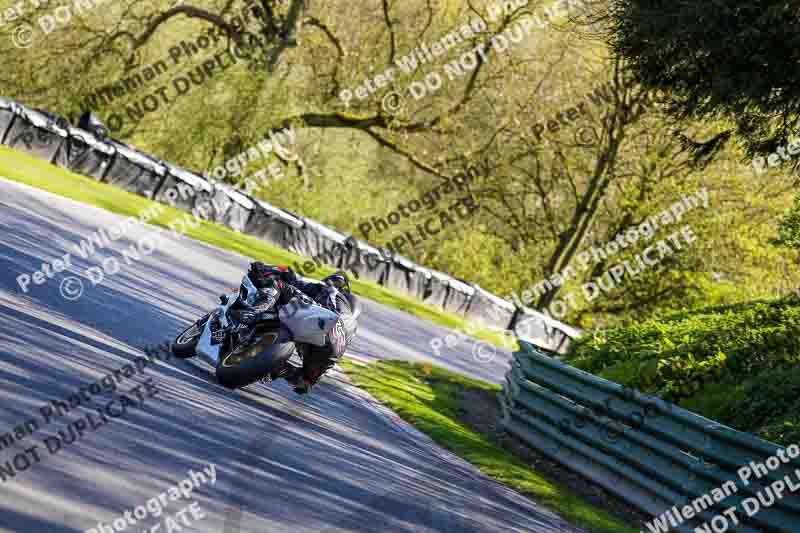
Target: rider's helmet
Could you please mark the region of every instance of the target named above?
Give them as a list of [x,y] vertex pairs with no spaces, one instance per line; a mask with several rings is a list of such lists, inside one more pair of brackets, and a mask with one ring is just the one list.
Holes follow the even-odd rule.
[[340,270],[324,278],[323,278],[322,282],[327,285],[335,288],[339,291],[343,293],[350,293],[351,291],[349,281],[345,272]]
[[[328,276],[321,281],[330,287],[334,287],[348,303],[352,314],[352,318],[355,319],[360,315],[361,311],[360,305],[354,294],[352,293],[347,274],[343,271],[338,271],[333,274]],[[354,326],[353,331],[355,331],[356,326]]]
[[282,282],[290,281],[294,273],[285,266],[275,266],[269,265],[259,262],[252,263],[248,274],[254,285],[258,288],[276,287],[282,289]]

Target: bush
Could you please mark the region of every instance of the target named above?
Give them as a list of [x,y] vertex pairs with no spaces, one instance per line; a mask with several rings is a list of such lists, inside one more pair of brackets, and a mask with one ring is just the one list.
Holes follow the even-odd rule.
[[776,370],[763,372],[739,384],[731,384],[727,391],[730,400],[721,405],[715,419],[734,428],[753,433],[763,438],[782,444],[790,444],[800,442],[800,367],[787,370]]
[[630,327],[610,329],[585,336],[573,343],[568,359],[575,366],[620,383],[663,398],[737,429],[751,432],[773,441],[787,442],[800,437],[800,366],[800,300],[789,298],[700,309],[649,320]]

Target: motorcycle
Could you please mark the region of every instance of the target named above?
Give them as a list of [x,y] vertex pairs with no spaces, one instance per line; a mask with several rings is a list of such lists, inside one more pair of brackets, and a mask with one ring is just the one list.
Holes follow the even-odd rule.
[[302,342],[323,346],[327,333],[336,325],[338,315],[305,297],[298,297],[276,310],[279,293],[274,289],[257,289],[247,273],[237,291],[220,296],[220,305],[199,319],[179,334],[172,346],[174,356],[184,359],[199,356],[216,368],[216,377],[219,384],[231,389],[241,388],[259,381],[270,381],[291,375],[297,366],[289,360],[295,355],[300,356],[295,343]]

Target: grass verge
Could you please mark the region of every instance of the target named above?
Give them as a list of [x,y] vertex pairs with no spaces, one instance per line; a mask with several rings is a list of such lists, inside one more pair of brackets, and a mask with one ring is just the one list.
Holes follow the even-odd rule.
[[500,390],[499,386],[468,378],[431,365],[394,361],[382,361],[364,366],[344,360],[341,365],[356,386],[363,388],[409,423],[432,438],[439,445],[471,463],[486,475],[554,510],[567,520],[594,532],[636,533],[637,529],[627,526],[606,512],[583,501],[570,491],[542,477],[515,455],[495,445],[484,436],[468,427],[468,406],[476,393],[494,397]]
[[[135,216],[157,203],[145,198],[104,183],[71,172],[0,145],[0,176],[4,178],[125,216]],[[449,328],[474,332],[472,336],[506,349],[518,349],[515,341],[510,347],[501,335],[494,330],[475,328],[463,318],[417,301],[374,283],[355,280],[351,285],[356,294],[380,303]],[[218,224],[202,221],[199,226],[188,230],[185,235],[196,240],[270,264],[291,264],[296,261],[302,262],[308,259],[253,237],[242,234]],[[167,206],[159,216],[149,221],[152,225],[169,228],[169,223],[175,219],[184,216],[185,212]],[[319,279],[335,271],[334,267],[323,267],[307,277]]]

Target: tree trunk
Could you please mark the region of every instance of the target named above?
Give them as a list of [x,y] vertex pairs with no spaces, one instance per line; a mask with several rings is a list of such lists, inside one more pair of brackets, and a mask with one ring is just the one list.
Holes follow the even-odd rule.
[[[613,136],[613,130],[618,124],[613,124],[609,127],[610,139],[609,146],[597,161],[594,174],[588,188],[581,198],[575,209],[570,225],[566,231],[561,234],[559,241],[548,262],[545,271],[547,279],[555,273],[560,272],[569,265],[592,225],[601,201],[604,196],[611,181],[618,150],[622,136],[622,129],[619,127],[619,136]],[[537,309],[542,310],[548,307],[555,298],[560,289],[560,285],[552,287],[541,295],[536,305]]]

